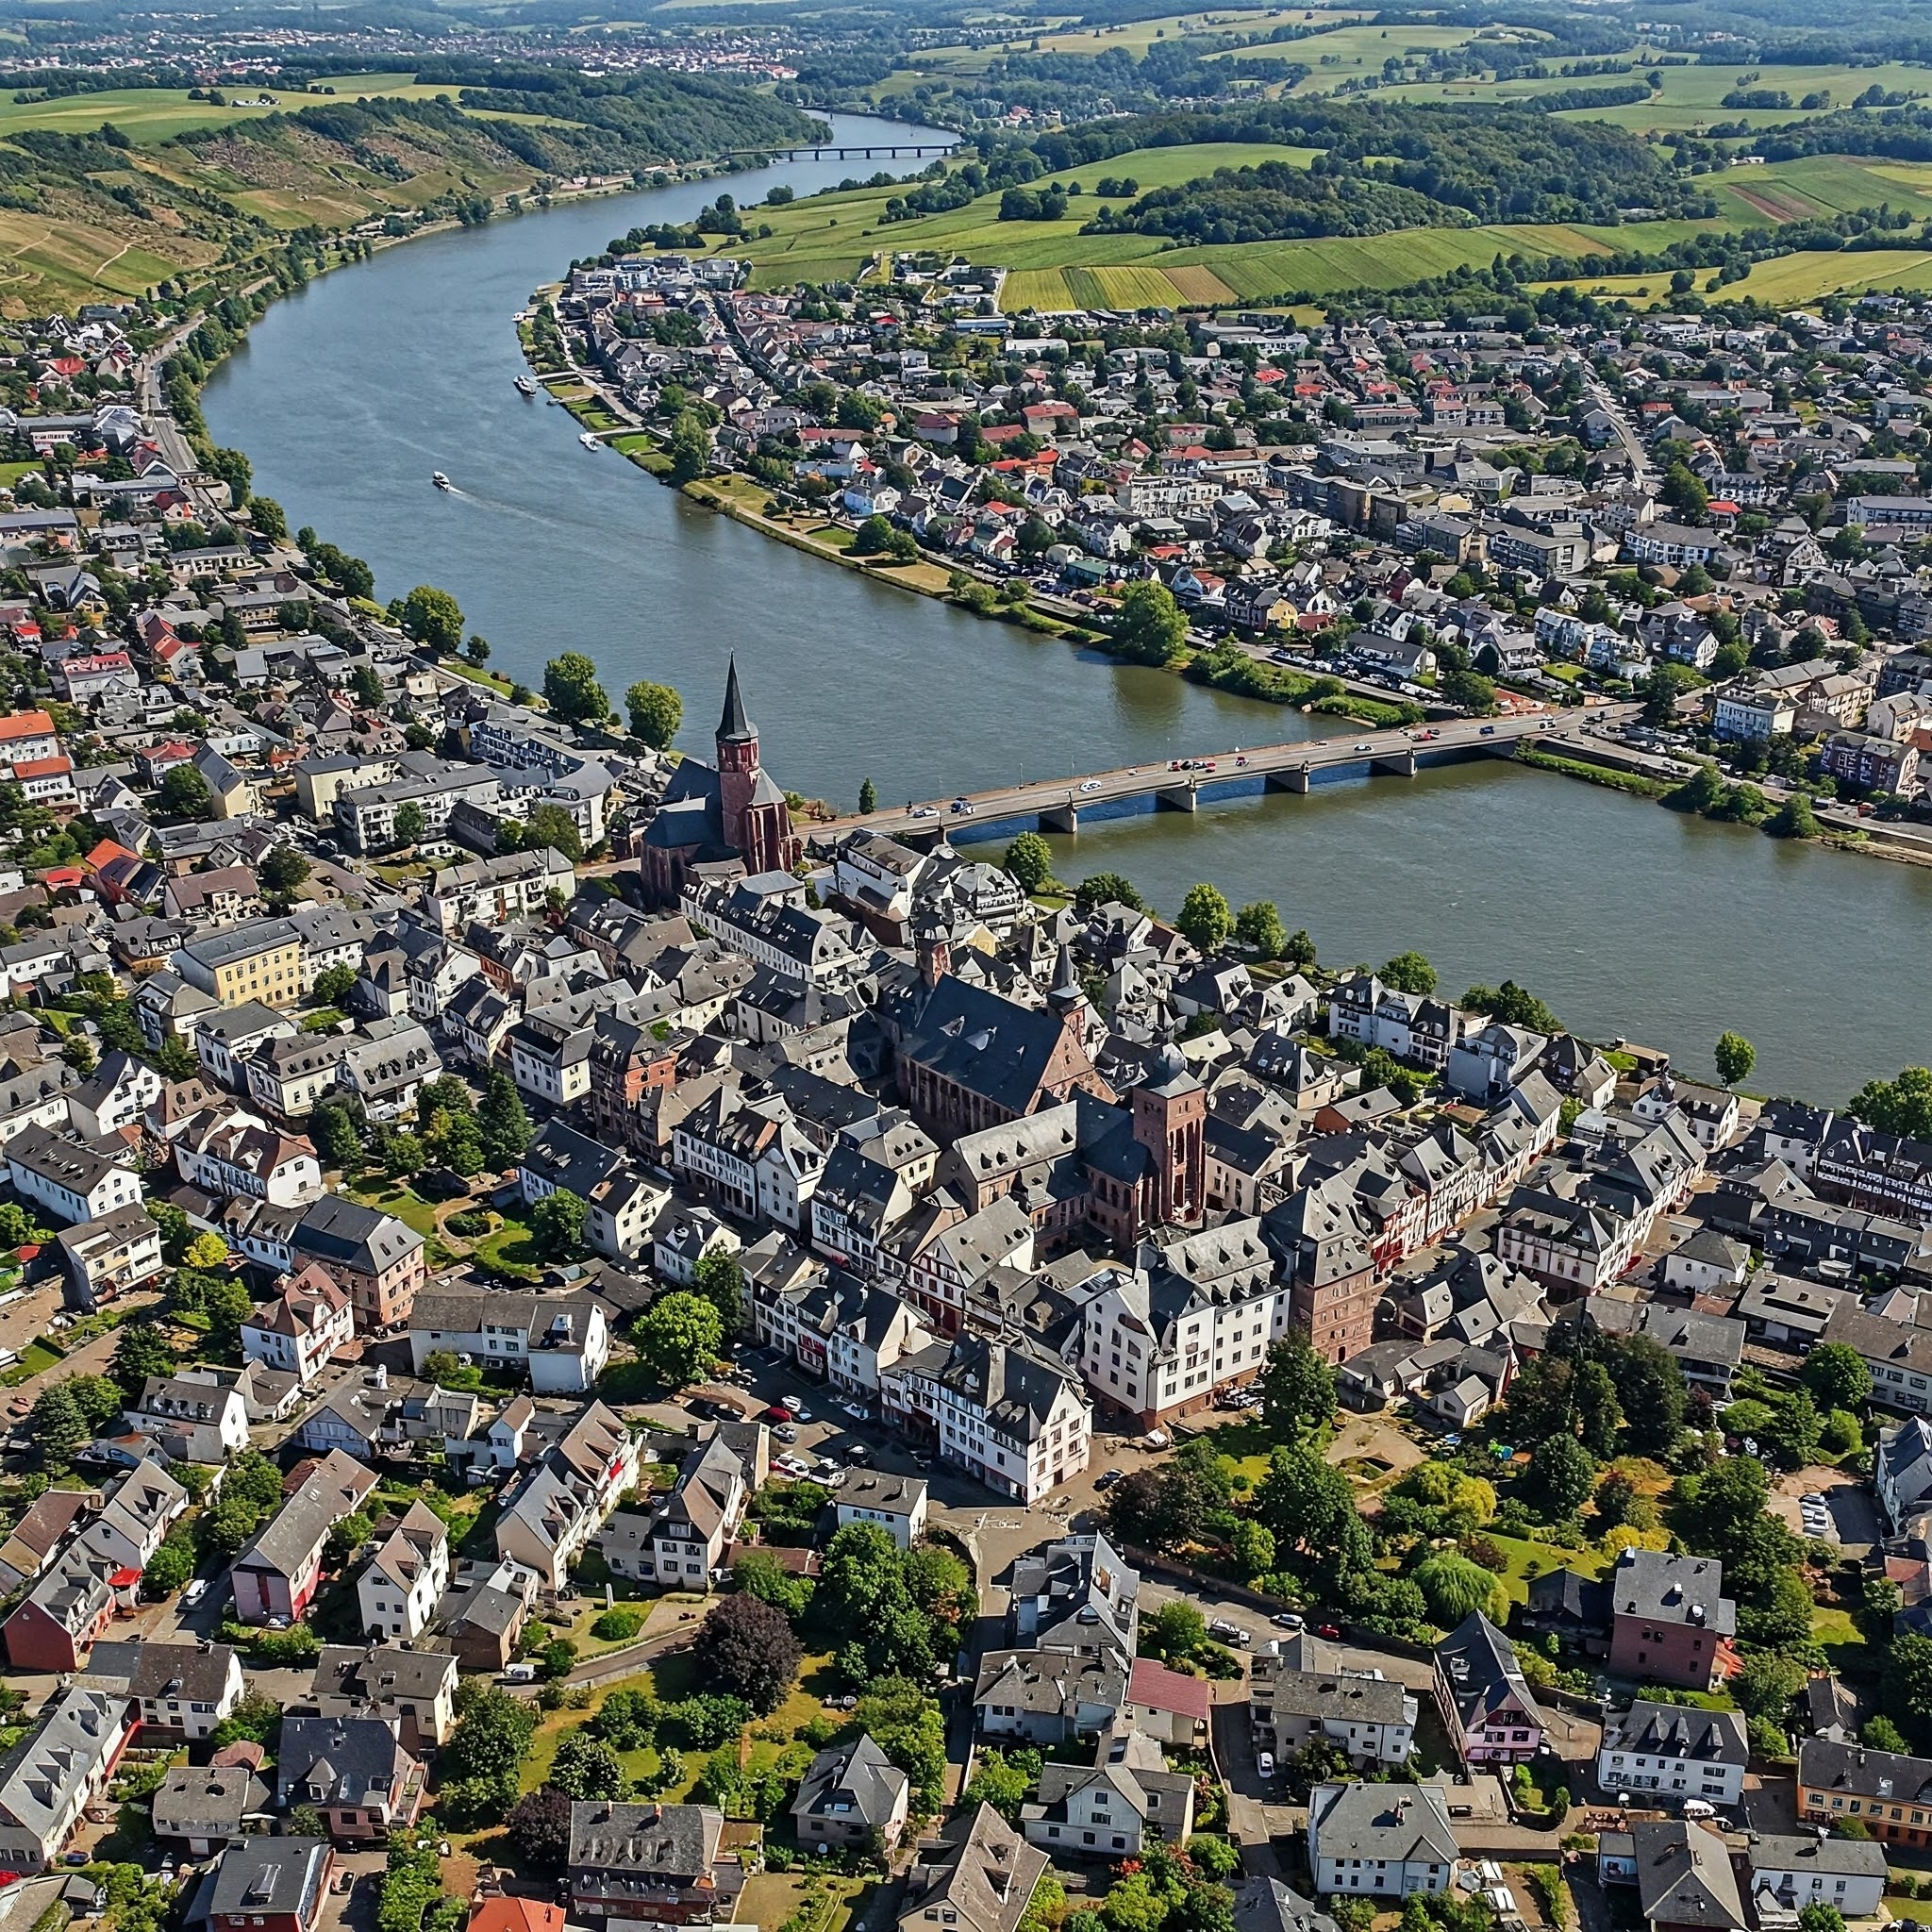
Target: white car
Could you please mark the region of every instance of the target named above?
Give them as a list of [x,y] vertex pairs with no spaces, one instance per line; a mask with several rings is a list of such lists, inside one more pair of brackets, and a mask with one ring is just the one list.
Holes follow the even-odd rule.
[[795,1480],[808,1479],[813,1474],[813,1467],[798,1456],[788,1453],[777,1457],[773,1466],[788,1476]]
[[1257,1752],[1257,1768],[1262,1779],[1271,1779],[1274,1772],[1274,1760],[1272,1754],[1264,1749]]
[[782,1397],[780,1405],[795,1418],[799,1417],[804,1413],[801,1399],[793,1395],[788,1394]]
[[1352,748],[1356,751],[1371,751],[1374,747],[1370,741],[1357,741]]
[[183,1606],[192,1606],[199,1603],[206,1594],[209,1586],[208,1578],[198,1577],[191,1581],[184,1591],[182,1596]]
[[858,1422],[867,1422],[871,1419],[868,1409],[859,1403],[847,1401],[841,1405],[845,1414]]
[[1090,793],[1100,789],[1101,781],[1096,778],[1091,778],[1082,782],[1078,789],[1083,793]]

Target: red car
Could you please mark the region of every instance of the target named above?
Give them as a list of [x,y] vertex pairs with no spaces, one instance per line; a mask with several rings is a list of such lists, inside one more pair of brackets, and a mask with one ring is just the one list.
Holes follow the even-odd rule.
[[1319,1627],[1317,1634],[1320,1638],[1327,1640],[1338,1640],[1342,1636],[1340,1628],[1331,1624],[1324,1624]]
[[781,1406],[774,1404],[763,1411],[763,1420],[774,1423],[785,1423],[792,1420],[791,1412]]

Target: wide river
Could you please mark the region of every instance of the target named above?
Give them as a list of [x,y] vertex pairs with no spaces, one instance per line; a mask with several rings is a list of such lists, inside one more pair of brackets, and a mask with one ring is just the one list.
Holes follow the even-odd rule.
[[[1099,659],[876,583],[771,541],[664,489],[612,454],[585,450],[566,411],[513,391],[522,364],[511,319],[534,288],[637,224],[689,217],[724,185],[744,206],[782,180],[803,193],[884,163],[806,161],[717,182],[641,192],[416,241],[325,277],[271,309],[208,386],[203,406],[216,441],[247,450],[258,490],[375,568],[383,598],[427,581],[453,591],[499,667],[536,686],[545,658],[573,648],[595,658],[613,702],[640,676],[674,683],[686,695],[685,746],[706,749],[733,651],[770,767],[786,786],[850,805],[867,775],[891,799],[1307,736],[1301,716]],[[1733,1026],[1758,1046],[1751,1087],[1840,1103],[1868,1077],[1928,1059],[1932,982],[1932,872],[1775,843],[1556,776],[1466,766],[1405,782],[1383,778],[1181,814],[1130,816],[1053,842],[1063,875],[1118,869],[1169,913],[1195,879],[1214,879],[1235,904],[1268,897],[1338,965],[1421,948],[1451,991],[1509,976],[1532,988],[1577,1030],[1662,1045],[1703,1074],[1718,1032]],[[894,125],[838,116],[841,142],[907,139]],[[459,487],[442,495],[428,481],[439,468]]]

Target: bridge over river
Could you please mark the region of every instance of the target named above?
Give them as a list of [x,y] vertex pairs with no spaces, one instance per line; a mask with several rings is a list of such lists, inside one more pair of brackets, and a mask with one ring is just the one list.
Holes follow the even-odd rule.
[[[1487,757],[1511,758],[1523,739],[1575,753],[1584,713],[1452,720],[1438,725],[1331,737],[1241,749],[1165,764],[1147,764],[996,788],[948,800],[915,802],[814,824],[810,836],[819,842],[862,827],[919,845],[958,829],[969,820],[990,826],[1028,821],[1043,831],[1076,833],[1082,814],[1109,807],[1108,818],[1150,801],[1155,810],[1196,811],[1202,805],[1265,791],[1308,791],[1319,775],[1336,773],[1412,777],[1430,767]],[[1593,712],[1595,718],[1629,716],[1637,708],[1624,705]]]

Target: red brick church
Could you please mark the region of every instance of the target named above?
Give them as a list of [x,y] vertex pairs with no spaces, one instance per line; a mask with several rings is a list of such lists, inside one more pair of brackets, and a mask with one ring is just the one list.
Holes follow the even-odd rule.
[[800,858],[801,843],[794,832],[784,793],[761,767],[758,731],[745,714],[734,658],[729,667],[724,709],[716,735],[716,767],[688,756],[678,765],[644,840],[640,868],[646,898],[656,904],[675,904],[694,867],[741,859],[749,874],[791,870]]

